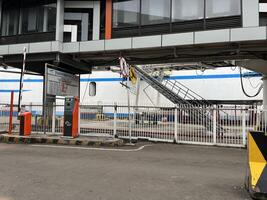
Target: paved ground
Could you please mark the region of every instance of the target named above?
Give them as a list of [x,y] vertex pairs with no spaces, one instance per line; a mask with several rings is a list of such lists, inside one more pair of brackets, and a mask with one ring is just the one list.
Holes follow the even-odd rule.
[[239,149],[189,146],[165,144],[154,144],[138,151],[105,151],[82,149],[69,149],[61,148],[20,145],[14,145],[0,144],[0,200],[86,200],[201,200],[234,200],[249,199],[246,192],[243,188],[244,177],[245,173],[246,151]]

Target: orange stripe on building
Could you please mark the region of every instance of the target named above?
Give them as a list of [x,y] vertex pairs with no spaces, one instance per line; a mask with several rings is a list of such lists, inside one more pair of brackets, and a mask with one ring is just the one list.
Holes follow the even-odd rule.
[[105,27],[105,39],[111,39],[112,35],[112,0],[106,0],[106,17],[105,22],[106,20]]

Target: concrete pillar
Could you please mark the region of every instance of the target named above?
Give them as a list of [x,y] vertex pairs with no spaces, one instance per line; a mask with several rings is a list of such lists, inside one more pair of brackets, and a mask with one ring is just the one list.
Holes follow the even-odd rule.
[[243,27],[255,27],[259,26],[259,0],[242,0],[242,14],[243,20],[242,18],[243,23]]
[[82,28],[81,41],[88,41],[88,33],[89,29],[88,25],[89,23],[88,18],[89,20],[89,14],[85,13],[84,12],[81,16],[82,20],[81,19]]
[[56,41],[60,41],[63,42],[64,30],[64,0],[57,0],[57,6],[56,23]]
[[100,1],[94,1],[93,4],[93,8],[94,6],[93,11],[93,40],[99,40],[100,38]]
[[20,8],[19,19],[19,23],[18,34],[22,34],[22,22],[23,14],[22,16],[23,10],[24,9]]
[[265,75],[262,80],[263,80],[263,109],[266,110],[267,110],[267,76]]
[[44,17],[43,28],[43,32],[47,32],[48,30],[48,8],[46,7],[44,7]]
[[1,30],[2,22],[1,24],[2,20],[2,0],[0,0],[0,28]]

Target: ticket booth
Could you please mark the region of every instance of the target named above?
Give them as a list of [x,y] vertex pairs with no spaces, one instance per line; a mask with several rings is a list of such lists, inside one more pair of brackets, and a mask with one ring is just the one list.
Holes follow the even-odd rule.
[[19,132],[21,136],[27,136],[31,135],[31,120],[32,116],[31,112],[24,112],[19,115],[20,119],[20,132]]
[[79,112],[79,98],[77,97],[67,97],[65,98],[64,115],[64,125],[63,136],[68,137],[78,137],[79,132],[78,134]]

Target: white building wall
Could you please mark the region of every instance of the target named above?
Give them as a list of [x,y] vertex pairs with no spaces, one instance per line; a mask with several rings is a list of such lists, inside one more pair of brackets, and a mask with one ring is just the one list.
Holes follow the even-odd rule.
[[259,26],[259,0],[242,0],[242,5],[243,27],[254,27]]

